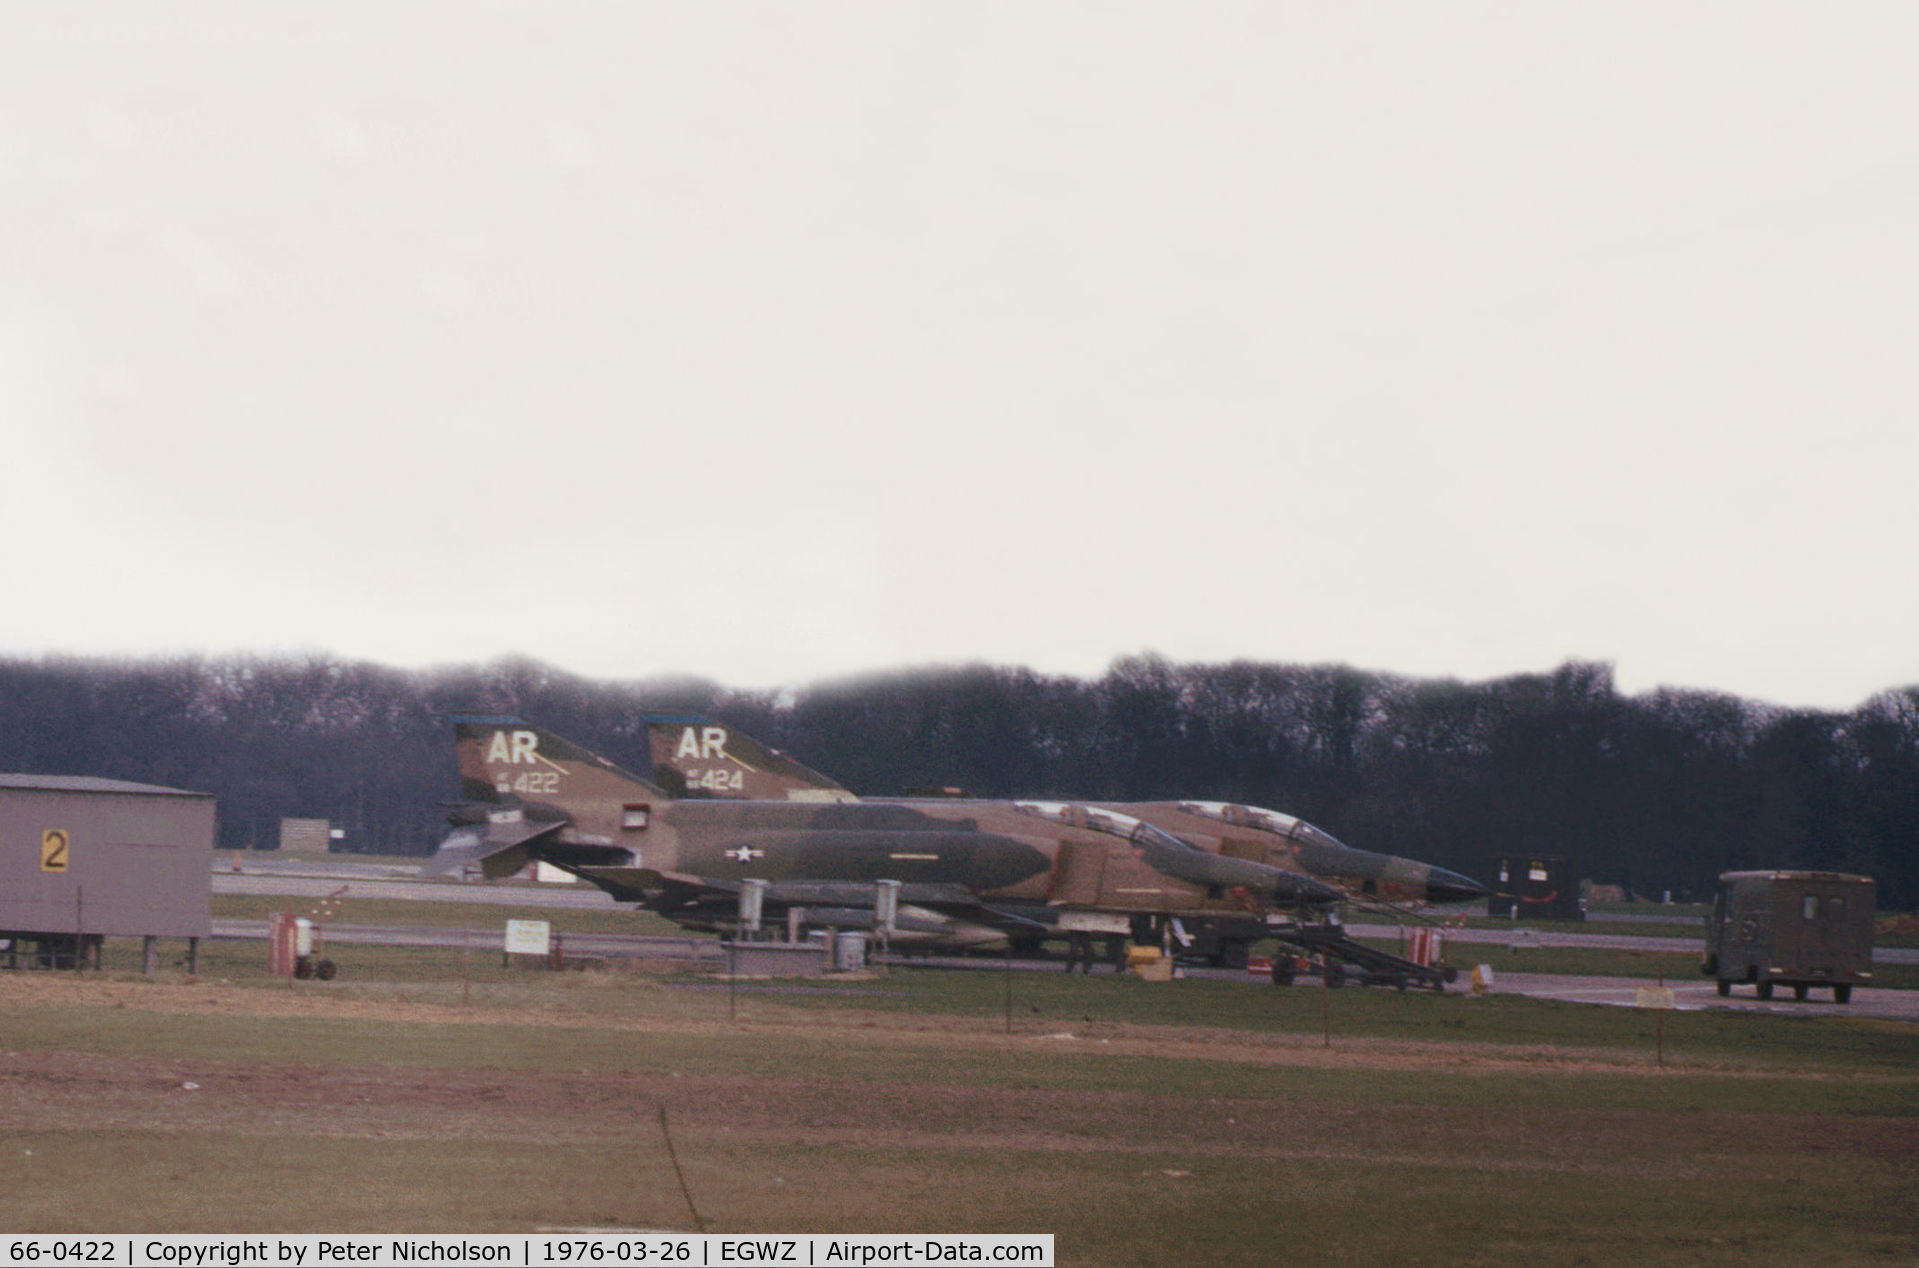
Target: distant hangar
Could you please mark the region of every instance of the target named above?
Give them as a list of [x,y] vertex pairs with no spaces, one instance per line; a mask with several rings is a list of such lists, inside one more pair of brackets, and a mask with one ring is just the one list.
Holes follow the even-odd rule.
[[95,777],[0,774],[0,939],[7,943],[0,966],[98,964],[102,938],[143,937],[147,971],[154,968],[156,937],[187,939],[191,966],[197,969],[198,942],[211,934],[211,868],[216,806],[211,794]]

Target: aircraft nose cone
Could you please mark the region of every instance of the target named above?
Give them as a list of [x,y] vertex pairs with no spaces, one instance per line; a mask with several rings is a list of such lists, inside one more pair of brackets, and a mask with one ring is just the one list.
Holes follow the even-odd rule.
[[1427,902],[1434,904],[1465,902],[1486,897],[1489,892],[1486,887],[1464,875],[1434,866],[1430,871],[1426,884]]

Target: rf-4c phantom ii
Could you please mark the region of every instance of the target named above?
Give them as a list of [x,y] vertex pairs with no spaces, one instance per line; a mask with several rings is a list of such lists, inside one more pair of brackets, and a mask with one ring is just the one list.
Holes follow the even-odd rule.
[[[1466,876],[1410,859],[1350,848],[1310,823],[1276,811],[1215,801],[1166,801],[1135,803],[1092,803],[1083,809],[1142,822],[1191,847],[1219,857],[1257,863],[1306,876],[1339,891],[1342,897],[1370,906],[1390,905],[1399,916],[1411,908],[1483,898],[1487,890]],[[661,714],[647,719],[655,779],[685,795],[698,797],[853,801],[856,795],[828,777],[707,717]],[[1192,942],[1216,963],[1242,967],[1252,941],[1275,935],[1293,949],[1348,964],[1366,979],[1439,985],[1448,977],[1347,939],[1333,918],[1312,925],[1298,920],[1295,912],[1216,913],[1188,922]],[[1071,858],[1055,875],[1054,896],[1074,901],[1084,896],[1089,869],[1073,867]],[[1055,921],[1054,930],[1116,928],[1097,916],[1069,917]],[[868,802],[932,808],[940,801]],[[1292,955],[1275,964],[1276,977],[1291,971]]]
[[762,800],[681,797],[571,742],[517,718],[462,716],[454,719],[464,800],[449,815],[454,828],[424,872],[454,872],[476,864],[487,877],[506,877],[539,860],[692,929],[734,929],[747,881],[762,881],[761,913],[777,920],[800,908],[794,923],[850,929],[875,926],[884,882],[898,882],[891,943],[960,949],[1037,943],[1072,915],[1162,927],[1174,920],[1236,914],[1262,920],[1269,912],[1330,905],[1340,892],[1300,872],[1204,851],[1117,810],[1070,803],[952,800],[883,803],[822,794]]

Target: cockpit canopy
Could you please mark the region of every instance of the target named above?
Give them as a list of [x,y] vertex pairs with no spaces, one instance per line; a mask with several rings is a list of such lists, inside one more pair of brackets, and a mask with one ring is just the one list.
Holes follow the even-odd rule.
[[1191,851],[1196,848],[1139,819],[1107,809],[1073,803],[1022,801],[1013,803],[1019,812],[1065,826],[1106,833],[1138,845],[1153,845]]
[[1345,849],[1344,844],[1310,823],[1287,814],[1258,807],[1220,802],[1191,801],[1178,803],[1181,810],[1233,826],[1268,832],[1302,843]]

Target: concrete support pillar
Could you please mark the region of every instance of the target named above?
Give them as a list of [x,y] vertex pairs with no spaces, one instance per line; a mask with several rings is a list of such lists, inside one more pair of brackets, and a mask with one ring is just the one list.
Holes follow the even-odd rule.
[[189,938],[188,969],[190,975],[197,976],[199,972],[199,937]]
[[157,938],[151,935],[143,937],[143,973],[150,976],[157,972]]

